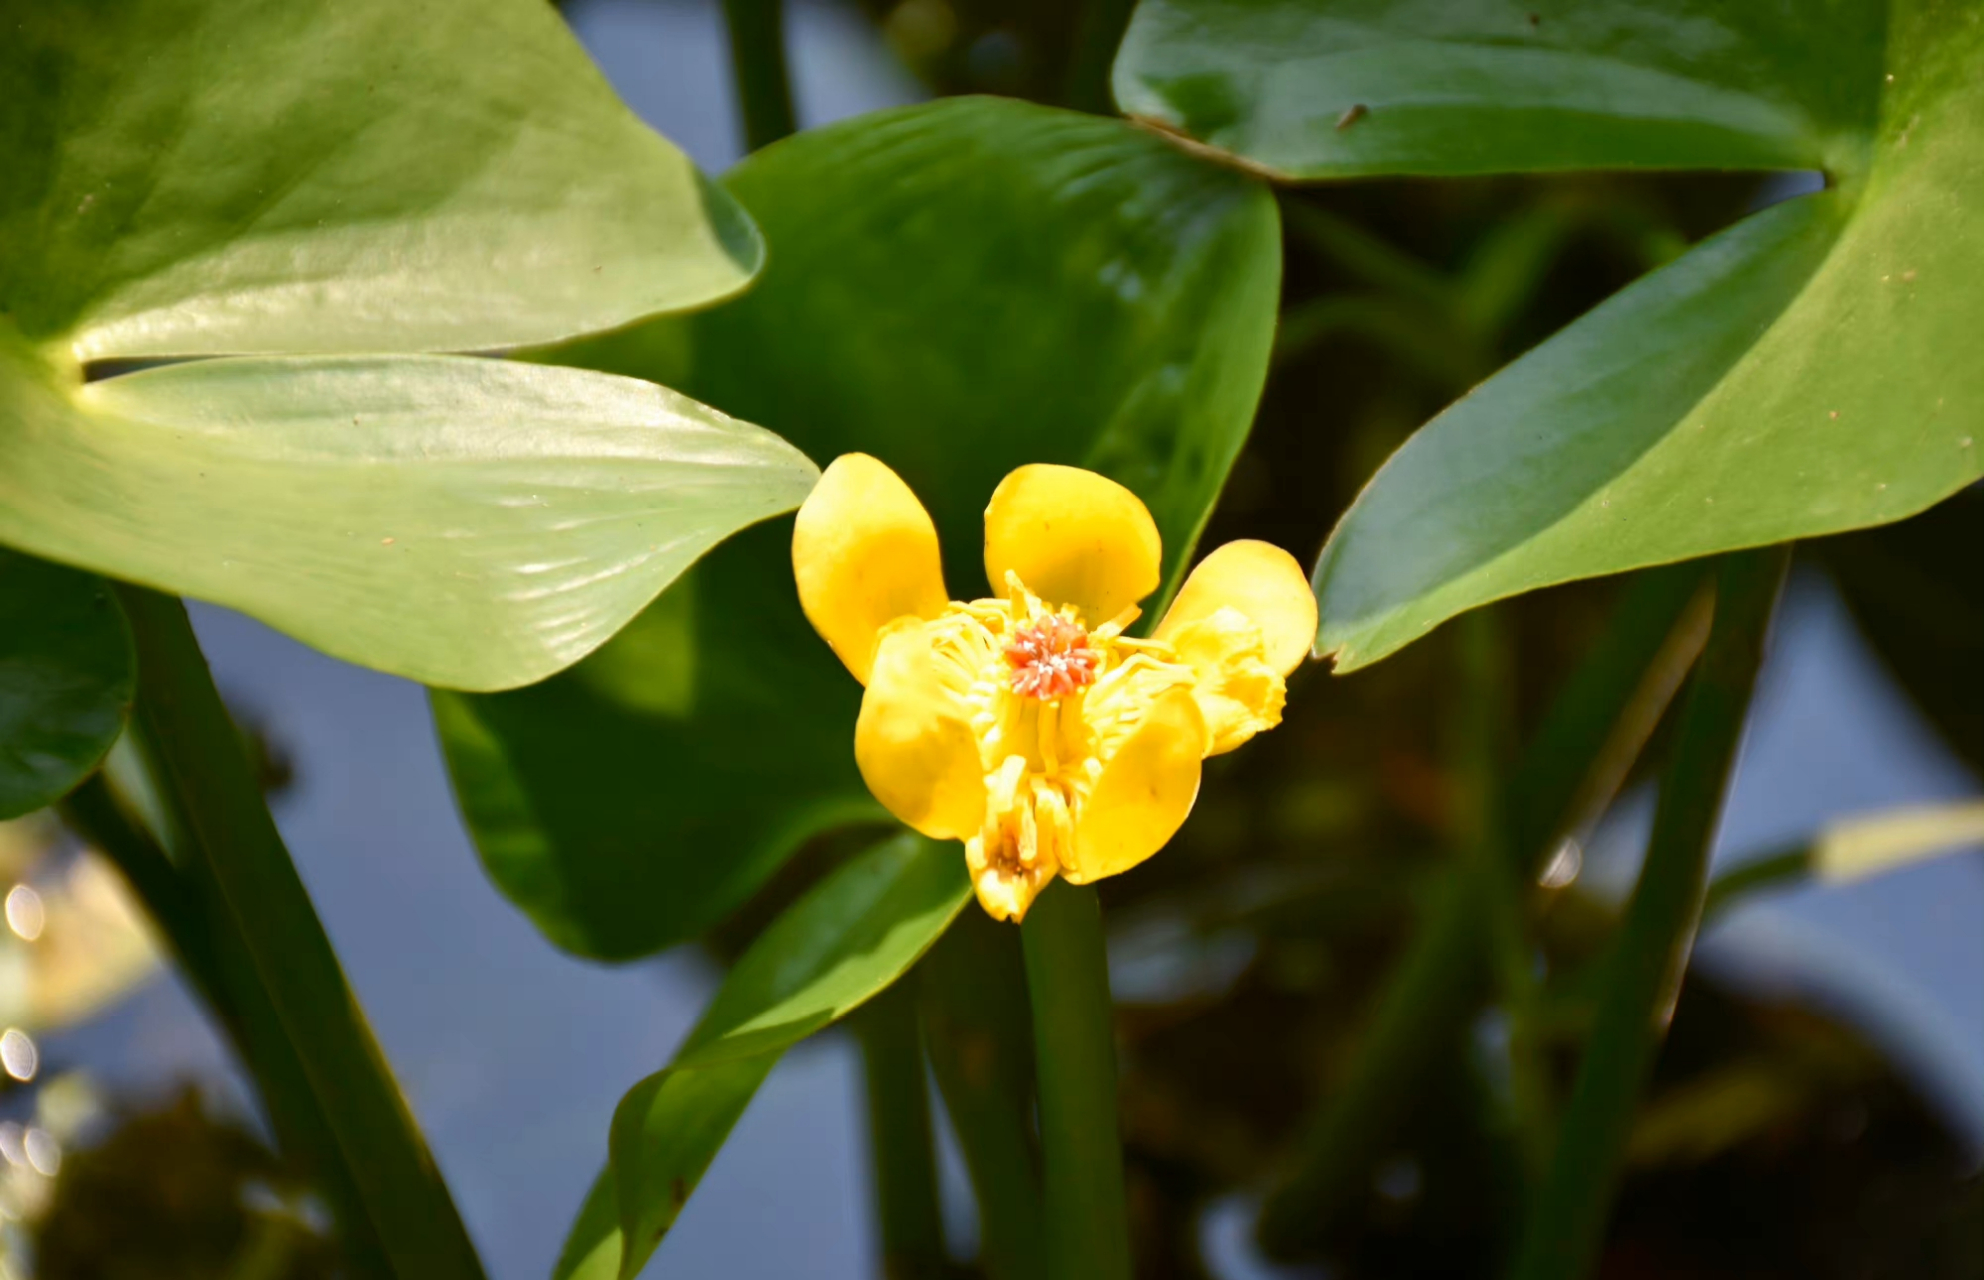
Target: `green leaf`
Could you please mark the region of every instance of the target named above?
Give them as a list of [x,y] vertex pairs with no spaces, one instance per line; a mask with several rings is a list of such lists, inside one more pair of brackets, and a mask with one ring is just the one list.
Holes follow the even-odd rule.
[[1334,0],[1143,0],[1120,49],[1114,73],[1115,94],[1124,112],[1222,149],[1279,178],[1311,179],[1380,174],[1450,175],[1589,168],[1828,168],[1864,140],[1872,126],[1884,33],[1880,0],[1833,0],[1789,7],[1734,0],[1604,0],[1532,10],[1495,0]]
[[1378,473],[1332,535],[1314,574],[1324,622],[1317,646],[1344,671],[1375,661],[1464,609],[1550,583],[1897,520],[1931,505],[1984,475],[1977,442],[1984,429],[1984,371],[1976,339],[1984,324],[1984,82],[1973,74],[1984,54],[1984,10],[1955,4],[1909,6],[1898,18],[1888,54],[1894,77],[1866,176],[1756,215],[1639,282],[1509,367],[1422,429]]
[[0,69],[8,97],[0,147],[0,306],[30,340],[84,359],[215,353],[482,349],[558,338],[708,302],[740,290],[758,268],[762,247],[746,216],[615,98],[550,6],[536,0],[408,7],[390,0],[302,6],[261,0],[53,0],[10,7]]
[[332,654],[431,683],[494,689],[539,679],[595,648],[708,547],[741,526],[797,505],[817,476],[810,461],[775,437],[661,388],[622,378],[493,360],[419,356],[256,358],[190,362],[81,385],[7,344],[0,337],[0,539],[45,556],[244,610]]
[[0,821],[54,803],[96,768],[122,731],[134,694],[135,669],[131,639],[122,615],[105,584],[90,576],[0,549]]
[[[1268,192],[1124,123],[991,99],[958,99],[873,116],[801,135],[752,156],[725,180],[778,249],[759,286],[733,306],[566,347],[550,358],[656,378],[779,432],[820,461],[859,449],[896,467],[931,509],[944,542],[949,588],[962,597],[983,592],[981,512],[998,480],[1016,465],[1041,461],[1087,465],[1121,480],[1149,503],[1165,542],[1168,579],[1175,581],[1245,434],[1264,378],[1279,284],[1279,224]],[[855,770],[851,739],[861,691],[805,622],[795,597],[783,522],[727,543],[599,657],[540,687],[492,699],[436,699],[462,805],[494,879],[560,946],[609,959],[642,955],[693,934],[744,899],[807,833],[833,822],[881,814]]]
[[465,350],[551,340],[718,300],[741,289],[758,269],[763,248],[746,214],[617,101],[549,5],[523,0],[408,11],[389,0],[298,6],[255,0],[53,0],[9,14],[0,67],[9,96],[0,131],[0,485],[0,539],[44,556],[245,610],[335,655],[425,681],[481,689],[531,682],[589,652],[718,538],[803,498],[814,470],[773,438],[652,387],[441,360],[261,361],[190,365],[84,385],[78,361],[175,355]]
[[623,1246],[618,1217],[618,1202],[611,1168],[607,1167],[597,1175],[569,1232],[553,1271],[551,1280],[614,1280],[618,1277]]
[[972,896],[963,857],[957,848],[906,834],[878,845],[835,872],[776,920],[740,958],[669,1067],[638,1083],[617,1107],[611,1131],[611,1179],[595,1185],[564,1252],[558,1276],[591,1276],[614,1251],[604,1224],[604,1204],[617,1205],[621,1239],[636,1242],[619,1260],[619,1276],[636,1275],[661,1241],[756,1090],[787,1047],[836,1020],[886,988],[933,944]]

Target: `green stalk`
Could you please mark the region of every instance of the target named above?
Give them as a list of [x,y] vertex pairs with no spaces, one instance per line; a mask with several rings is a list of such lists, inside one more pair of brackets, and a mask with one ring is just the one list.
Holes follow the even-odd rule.
[[1541,1174],[1549,1152],[1552,1124],[1548,1073],[1537,1046],[1536,1013],[1540,997],[1529,930],[1527,876],[1521,876],[1506,848],[1507,824],[1502,811],[1503,774],[1513,729],[1512,678],[1502,615],[1490,607],[1474,610],[1459,621],[1463,706],[1458,770],[1467,822],[1459,842],[1472,863],[1486,917],[1486,934],[1498,998],[1508,1023],[1509,1100],[1525,1172],[1531,1180]]
[[[457,1211],[347,982],[265,804],[240,737],[217,693],[180,600],[142,588],[122,584],[116,589],[133,629],[139,660],[139,687],[133,722],[134,739],[153,776],[174,847],[184,847],[189,881],[212,884],[210,928],[216,940],[235,936],[275,1016],[265,1036],[285,1038],[399,1280],[481,1280],[483,1272]],[[254,984],[230,984],[235,999]],[[256,1010],[242,1006],[244,1022],[254,1021]]]
[[1547,1177],[1531,1207],[1514,1275],[1520,1280],[1577,1280],[1588,1273],[1598,1253],[1616,1189],[1620,1163],[1639,1099],[1671,1016],[1702,909],[1712,844],[1774,609],[1789,559],[1789,546],[1731,554],[1718,566],[1715,622],[1678,723],[1674,753],[1664,775],[1645,862],[1627,913]]
[[1054,1280],[1129,1280],[1131,1270],[1116,1087],[1113,1011],[1099,905],[1093,888],[1056,881],[1035,901],[1021,929],[1028,987],[1032,1003],[1043,1155],[1047,1276]]
[[1714,877],[1708,885],[1702,910],[1704,924],[1757,893],[1796,887],[1812,876],[1813,848],[1810,844],[1801,844],[1744,862]]
[[231,927],[209,877],[183,875],[100,773],[86,782],[60,805],[63,821],[117,866],[161,933],[179,965],[253,1079],[280,1149],[324,1190],[336,1214],[344,1262],[358,1277],[390,1277],[392,1273],[350,1172],[309,1087],[308,1081],[238,934]]
[[192,885],[184,881],[166,853],[130,814],[113,791],[104,773],[93,775],[58,805],[64,823],[116,866],[161,933],[179,966],[240,1049],[240,1016],[225,980],[212,927]]
[[1016,930],[968,906],[919,966],[923,1028],[932,1069],[963,1156],[978,1207],[981,1265],[991,1280],[1032,1280],[1043,1272],[1039,1153],[1035,1131],[1034,1053],[1020,936]]
[[1384,1156],[1418,1090],[1452,1044],[1458,1029],[1487,986],[1479,969],[1485,943],[1478,879],[1468,867],[1450,869],[1436,881],[1410,945],[1390,975],[1341,1085],[1305,1125],[1295,1143],[1301,1158],[1264,1205],[1256,1231],[1264,1253],[1284,1260],[1305,1253],[1327,1237],[1367,1184],[1371,1169]]
[[[1476,877],[1465,868],[1449,871],[1437,884],[1416,930],[1377,999],[1376,1010],[1342,1084],[1301,1128],[1290,1172],[1264,1205],[1257,1236],[1264,1251],[1276,1258],[1297,1258],[1323,1241],[1384,1153],[1417,1085],[1452,1040],[1453,1029],[1485,998],[1484,948],[1488,946]],[[1608,800],[1639,750],[1700,646],[1689,610],[1701,572],[1692,565],[1638,574],[1629,584],[1600,643],[1567,680],[1510,778],[1499,807],[1509,830],[1503,846],[1517,884],[1529,883],[1550,848]]]
[[859,1010],[850,1021],[863,1052],[873,1178],[878,1207],[884,1274],[888,1280],[936,1280],[947,1267],[931,1118],[913,981],[898,981]]
[[756,151],[797,131],[784,43],[782,0],[724,0],[723,8],[730,48],[733,77],[748,151]]
[[1710,599],[1707,574],[1697,561],[1643,571],[1630,581],[1610,617],[1602,640],[1555,695],[1546,718],[1525,751],[1507,790],[1507,813],[1511,831],[1509,849],[1522,879],[1534,879],[1564,839],[1581,836],[1610,804],[1701,651],[1707,635]]

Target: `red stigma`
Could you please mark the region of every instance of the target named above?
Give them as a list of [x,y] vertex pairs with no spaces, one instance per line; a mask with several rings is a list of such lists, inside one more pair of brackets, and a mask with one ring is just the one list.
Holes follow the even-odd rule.
[[1046,701],[1064,696],[1093,683],[1101,655],[1089,646],[1089,636],[1082,628],[1059,616],[1050,616],[1017,632],[1003,651],[1012,669],[1011,686],[1015,694]]

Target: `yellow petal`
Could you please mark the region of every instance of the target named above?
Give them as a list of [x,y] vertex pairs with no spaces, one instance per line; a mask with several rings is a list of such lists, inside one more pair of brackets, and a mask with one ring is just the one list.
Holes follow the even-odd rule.
[[870,677],[856,726],[855,755],[865,783],[880,802],[907,825],[934,839],[964,839],[979,833],[986,814],[986,782],[970,720],[972,710],[958,691],[948,684],[934,655],[929,628],[921,620],[903,619],[885,628],[875,647]]
[[1316,600],[1305,574],[1291,554],[1271,544],[1253,540],[1236,540],[1219,547],[1194,568],[1153,637],[1171,643],[1183,629],[1228,607],[1237,610],[1259,627],[1268,665],[1284,677],[1298,667],[1311,651],[1318,625]]
[[1260,628],[1236,609],[1228,607],[1173,631],[1169,639],[1178,660],[1193,668],[1196,678],[1193,689],[1208,728],[1208,756],[1236,749],[1256,734],[1279,725],[1286,695],[1284,678],[1269,663]]
[[1106,762],[1076,820],[1074,857],[1062,872],[1071,883],[1086,883],[1125,871],[1159,850],[1182,825],[1196,798],[1207,741],[1206,725],[1191,688],[1179,685],[1152,702],[1140,723]]
[[993,494],[985,516],[985,563],[993,595],[1005,594],[1007,572],[1015,572],[1027,588],[1050,606],[1074,605],[1090,627],[1100,625],[1152,592],[1159,584],[1162,545],[1155,523],[1141,500],[1125,487],[1096,473],[1073,467],[1038,464],[1020,467],[1005,477]]
[[798,512],[793,535],[793,562],[799,597],[806,616],[857,679],[867,684],[878,633],[890,623],[905,616],[933,618],[947,606],[937,535],[931,518],[906,484],[887,466],[865,454],[845,454],[832,462]]

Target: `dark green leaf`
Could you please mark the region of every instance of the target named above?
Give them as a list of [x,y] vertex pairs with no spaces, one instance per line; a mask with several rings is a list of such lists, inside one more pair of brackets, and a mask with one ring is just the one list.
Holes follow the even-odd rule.
[[1984,431],[1984,361],[1976,357],[1984,327],[1984,127],[1984,21],[1976,7],[1919,5],[1899,16],[1888,56],[1894,77],[1866,176],[1755,216],[1636,284],[1510,367],[1425,427],[1381,470],[1337,528],[1315,571],[1324,624],[1317,645],[1345,670],[1377,660],[1463,609],[1554,582],[1892,521],[1921,510],[1984,475],[1977,440]]
[[[928,950],[971,896],[963,857],[957,848],[905,834],[877,846],[834,873],[775,921],[741,957],[669,1067],[635,1085],[616,1110],[611,1133],[612,1194],[624,1239],[635,1242],[620,1260],[620,1276],[636,1274],[661,1241],[763,1079],[790,1045],[836,1020],[888,986]],[[564,1252],[575,1276],[611,1251],[601,1230],[601,1191],[596,1186]]]
[[343,0],[334,6],[263,0],[46,0],[8,7],[0,70],[7,97],[0,147],[0,306],[32,341],[88,358],[207,353],[481,349],[568,336],[706,302],[740,290],[757,268],[762,248],[747,218],[616,100],[550,6],[538,0],[409,7],[391,0]]
[[1118,55],[1114,88],[1123,111],[1211,144],[1285,178],[1308,179],[1375,174],[1447,175],[1588,168],[1828,168],[1865,137],[1873,124],[1885,8],[1878,0],[1838,0],[1785,7],[1738,0],[1674,0],[1660,5],[1611,0],[1530,9],[1496,0],[1453,0],[1433,5],[1406,0],[1144,0]]
[[[778,248],[761,284],[736,305],[564,348],[554,358],[655,378],[780,432],[819,461],[860,449],[898,469],[929,506],[943,536],[952,593],[982,592],[980,516],[995,484],[1012,467],[1037,460],[1087,465],[1118,478],[1148,501],[1165,540],[1168,577],[1174,581],[1247,430],[1264,375],[1279,281],[1279,228],[1268,192],[1122,123],[997,100],[960,99],[870,117],[796,137],[751,157],[725,181]],[[560,944],[597,957],[637,956],[691,935],[744,898],[805,834],[829,822],[879,813],[853,768],[852,731],[861,691],[807,626],[795,601],[783,522],[727,544],[595,659],[539,688],[491,699],[439,699],[439,715],[464,808],[495,879]]]
[[11,818],[55,802],[95,768],[123,730],[134,692],[134,664],[131,640],[122,615],[104,583],[90,576],[0,549],[0,819]]
[[0,538],[40,554],[246,611],[330,653],[430,683],[488,689],[534,681],[590,652],[713,543],[744,525],[798,505],[817,475],[810,461],[776,437],[661,388],[623,378],[493,360],[434,356],[253,358],[188,362],[80,386],[5,344],[0,339]]

